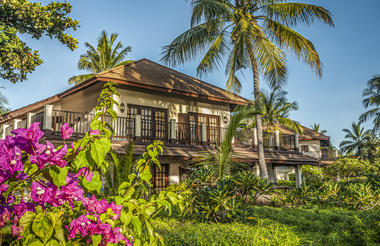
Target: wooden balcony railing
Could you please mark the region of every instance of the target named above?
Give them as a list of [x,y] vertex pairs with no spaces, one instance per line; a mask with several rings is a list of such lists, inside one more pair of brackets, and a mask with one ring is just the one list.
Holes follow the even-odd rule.
[[[208,126],[204,124],[184,123],[178,123],[174,120],[167,121],[165,120],[155,120],[145,119],[139,115],[131,117],[118,117],[114,121],[110,116],[106,116],[105,121],[113,127],[114,133],[111,140],[125,141],[129,141],[133,140],[137,143],[148,143],[154,140],[160,140],[166,143],[185,145],[200,145],[217,146],[221,144],[227,131],[227,128],[212,126]],[[64,123],[68,123],[74,130],[75,136],[79,136],[83,135],[91,130],[91,122],[94,118],[94,114],[57,110],[50,110],[49,116],[44,115],[44,111],[36,114],[31,117],[31,123],[36,122],[41,122],[41,127],[47,127],[53,131],[58,133]],[[295,150],[295,135],[279,135],[279,146],[276,146],[276,138],[274,134],[265,132],[263,137],[265,150],[284,150],[288,151]],[[233,147],[250,148],[255,147],[254,132],[252,129],[239,129],[236,132],[233,141]],[[18,127],[26,127],[27,120],[24,119],[18,123]],[[51,122],[51,126],[43,126],[44,119],[47,123]],[[13,128],[8,126],[7,130],[11,129]]]

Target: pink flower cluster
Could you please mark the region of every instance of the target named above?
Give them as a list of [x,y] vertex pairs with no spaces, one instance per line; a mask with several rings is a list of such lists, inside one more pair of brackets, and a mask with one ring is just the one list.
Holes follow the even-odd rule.
[[128,238],[123,235],[120,227],[116,227],[112,228],[110,224],[101,222],[100,215],[107,214],[109,219],[110,218],[113,220],[120,218],[120,214],[122,209],[122,205],[117,205],[113,202],[109,203],[104,199],[99,202],[94,195],[90,198],[84,198],[82,202],[87,212],[87,215],[82,215],[78,218],[72,221],[67,228],[69,232],[69,239],[72,239],[79,235],[79,236],[84,237],[89,235],[92,236],[96,234],[101,235],[103,238],[102,245],[106,245],[109,243],[119,243],[120,241],[124,241],[126,245],[132,245],[128,239]]
[[[8,224],[12,224],[11,230],[13,235],[20,237],[22,229],[17,226],[19,220],[24,213],[28,211],[34,212],[37,205],[45,209],[49,209],[49,207],[58,207],[68,202],[72,207],[83,204],[85,210],[84,215],[81,215],[78,219],[74,220],[67,226],[69,240],[79,235],[84,236],[97,234],[102,235],[102,244],[125,242],[128,245],[132,245],[128,239],[123,235],[119,227],[112,227],[110,224],[101,222],[100,215],[105,214],[108,219],[115,220],[119,219],[122,206],[117,205],[113,202],[109,203],[104,199],[99,202],[94,195],[90,198],[84,197],[84,191],[80,185],[78,178],[82,175],[89,183],[92,180],[93,174],[90,168],[86,167],[79,170],[76,174],[68,172],[64,185],[58,188],[55,184],[42,177],[34,175],[29,177],[24,171],[23,157],[27,154],[29,161],[40,169],[51,168],[51,166],[64,167],[68,164],[64,158],[68,149],[66,144],[57,148],[52,143],[47,140],[45,144],[39,143],[44,134],[40,129],[40,123],[34,123],[27,129],[22,128],[12,131],[14,136],[7,136],[5,140],[0,140],[0,229]],[[23,180],[31,184],[31,188],[24,187],[24,192],[19,190],[16,194],[13,190],[9,190],[11,182],[15,183]],[[61,129],[61,135],[62,139],[69,139],[73,133],[73,129],[65,123]],[[97,131],[91,131],[92,136],[100,133]]]

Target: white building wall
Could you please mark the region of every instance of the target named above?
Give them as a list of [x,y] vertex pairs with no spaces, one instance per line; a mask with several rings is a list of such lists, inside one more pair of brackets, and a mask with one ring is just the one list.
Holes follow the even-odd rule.
[[308,146],[308,152],[302,152],[304,155],[312,157],[317,159],[321,158],[321,156],[320,141],[318,140],[302,140],[304,141],[300,141],[300,150],[302,150],[302,146]]

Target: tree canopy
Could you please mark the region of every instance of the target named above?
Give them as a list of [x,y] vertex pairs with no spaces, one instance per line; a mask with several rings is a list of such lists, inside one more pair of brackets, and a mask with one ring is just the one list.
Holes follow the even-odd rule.
[[65,32],[69,29],[76,30],[80,21],[74,20],[69,16],[73,7],[67,2],[62,3],[54,1],[45,6],[40,3],[31,2],[26,0],[0,0],[0,77],[13,83],[20,82],[27,79],[27,75],[36,69],[35,68],[43,62],[39,55],[38,50],[34,50],[20,39],[20,34],[26,34],[35,39],[39,39],[43,36],[58,39],[62,44],[66,45],[69,49],[74,50],[77,46],[78,40]]

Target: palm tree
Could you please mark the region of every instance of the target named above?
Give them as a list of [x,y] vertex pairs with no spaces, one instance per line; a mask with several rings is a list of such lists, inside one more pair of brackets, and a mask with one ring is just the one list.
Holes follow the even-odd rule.
[[325,135],[327,132],[327,130],[321,130],[320,128],[320,124],[314,123],[315,124],[311,125],[311,129],[314,131],[319,133],[320,134]]
[[0,94],[0,115],[8,112],[9,110],[8,106],[7,108],[8,102],[8,101],[6,97],[1,93]]
[[92,77],[96,74],[106,70],[120,66],[126,64],[133,62],[129,60],[124,59],[131,50],[130,46],[124,48],[123,44],[119,41],[120,42],[115,43],[118,36],[118,33],[112,33],[108,39],[107,32],[103,30],[97,41],[97,46],[96,48],[87,42],[84,44],[87,48],[87,52],[81,55],[78,64],[78,69],[82,70],[86,70],[91,73],[75,76],[70,78],[68,82],[71,84],[78,84],[83,82]]
[[367,82],[367,86],[363,92],[363,97],[364,97],[363,101],[362,101],[366,109],[370,107],[374,107],[363,114],[359,117],[360,122],[364,122],[368,120],[369,118],[373,118],[373,132],[376,133],[379,129],[380,131],[380,76],[374,76],[372,79]]
[[231,116],[229,124],[227,128],[222,142],[216,152],[216,153],[205,151],[200,159],[199,165],[210,167],[211,165],[216,170],[219,178],[223,178],[227,173],[229,168],[233,168],[237,169],[242,168],[247,166],[244,164],[234,161],[232,157],[233,152],[232,149],[232,141],[235,135],[237,130],[246,119],[251,118],[258,113],[257,108],[251,105],[241,107],[237,107]]
[[280,125],[287,127],[299,133],[303,132],[302,131],[302,126],[298,122],[294,121],[289,118],[289,113],[294,110],[298,110],[298,105],[296,101],[290,103],[286,97],[287,93],[286,91],[282,90],[278,87],[276,87],[269,93],[261,93],[259,106],[261,106],[262,122],[263,120],[264,130],[271,132],[273,132],[278,129],[276,128]]
[[352,153],[359,157],[361,159],[363,159],[363,151],[367,143],[370,138],[371,134],[370,130],[366,130],[362,127],[360,122],[358,123],[352,122],[351,130],[347,129],[342,130],[346,133],[345,138],[346,139],[341,142],[339,146],[342,153]]
[[[175,66],[189,60],[194,60],[198,54],[206,51],[197,69],[197,73],[201,76],[214,70],[224,62],[226,57],[227,89],[239,92],[242,85],[237,75],[238,72],[248,68],[253,72],[254,98],[257,99],[260,95],[259,73],[264,75],[272,87],[279,86],[286,82],[286,55],[282,48],[292,51],[298,58],[303,60],[314,69],[317,74],[321,76],[322,71],[320,58],[311,41],[307,39],[291,28],[298,24],[311,24],[316,20],[320,20],[328,25],[333,27],[333,21],[328,10],[315,5],[299,3],[290,3],[286,0],[189,0],[192,4],[191,28],[173,40],[171,44],[164,47],[162,61],[168,65]],[[264,153],[261,115],[256,115],[258,142],[258,149],[260,173],[263,178],[268,178]]]

